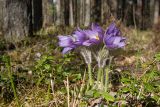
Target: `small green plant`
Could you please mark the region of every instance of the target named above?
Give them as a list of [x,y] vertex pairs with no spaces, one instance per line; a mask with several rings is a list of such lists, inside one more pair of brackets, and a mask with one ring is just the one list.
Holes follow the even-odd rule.
[[160,74],[156,69],[155,66],[155,62],[154,60],[151,67],[149,64],[150,68],[144,71],[140,71],[144,73],[138,74],[134,76],[132,75],[134,74],[126,73],[127,72],[122,73],[122,77],[121,81],[123,85],[118,92],[118,98],[122,98],[120,99],[127,101],[125,102],[129,102],[130,105],[132,105],[136,106],[136,104],[144,104],[146,106],[150,105],[151,106],[155,106],[159,104],[160,104],[160,96],[159,94],[160,90],[159,81],[158,83]]
[[18,107],[20,107],[19,100],[18,98],[16,89],[13,76],[11,68],[11,60],[9,56],[5,56],[5,55],[0,58],[4,63],[6,68],[6,69],[5,73],[6,71],[8,73],[8,77],[10,81],[11,87],[13,91],[14,96]]
[[41,57],[42,58],[37,61],[35,66],[34,71],[35,74],[33,74],[38,76],[38,77],[37,85],[41,84],[39,83],[46,81],[44,80],[50,77],[50,73],[51,75],[53,70],[52,64],[53,66],[53,57],[51,56],[44,55]]
[[155,60],[158,61],[160,61],[160,53],[157,53],[155,56]]

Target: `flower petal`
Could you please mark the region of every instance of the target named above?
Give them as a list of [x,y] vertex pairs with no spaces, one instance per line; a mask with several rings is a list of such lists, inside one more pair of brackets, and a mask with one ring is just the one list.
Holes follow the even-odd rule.
[[87,41],[84,41],[82,45],[86,46],[90,46],[94,43],[91,43],[89,40],[85,40]]
[[116,27],[115,23],[112,23],[108,28],[106,32],[106,33],[111,34],[109,33],[113,33],[113,32]]
[[91,28],[93,31],[97,31],[99,33],[103,33],[104,32],[102,28],[96,23],[92,23]]
[[122,37],[121,34],[120,30],[116,27],[115,23],[112,23],[108,28],[105,34],[104,41],[104,42],[108,48],[120,48],[125,46],[125,42],[126,38]]
[[76,30],[73,35],[73,37],[77,38],[76,39],[76,41],[84,41],[86,38],[86,36],[83,30],[79,29],[80,30]]
[[119,29],[117,28],[115,23],[113,23],[107,28],[109,29],[107,29],[105,34],[108,35],[112,34],[112,36],[120,36],[120,34],[121,34]]
[[59,46],[62,47],[67,47],[73,44],[73,40],[71,36],[58,36],[59,40]]
[[112,43],[116,45],[120,43],[121,39],[121,37],[114,37],[114,42]]
[[74,48],[69,47],[67,47],[63,49],[62,54],[65,54],[72,50]]
[[125,46],[126,45],[125,42],[121,42],[118,44],[118,48],[121,48]]

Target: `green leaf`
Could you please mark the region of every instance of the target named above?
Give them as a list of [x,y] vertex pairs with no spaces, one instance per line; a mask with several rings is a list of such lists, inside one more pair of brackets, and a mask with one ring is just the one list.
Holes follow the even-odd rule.
[[92,97],[94,92],[92,91],[94,90],[90,90],[86,92],[86,96],[91,97]]
[[101,92],[97,91],[94,92],[94,97],[97,98],[95,97],[100,97],[101,96]]
[[48,59],[49,60],[53,60],[55,58],[52,56],[48,56],[47,60]]
[[106,99],[104,100],[110,101],[114,102],[113,101],[116,99],[107,92],[103,93],[102,92],[102,96]]
[[50,70],[51,68],[52,67],[48,64],[44,64],[46,65],[44,66],[46,70]]
[[158,61],[160,61],[160,53],[159,53],[155,55],[155,59]]
[[144,83],[144,88],[145,86],[146,91],[151,92],[153,92],[154,88],[151,83]]
[[126,87],[124,87],[123,89],[122,87],[122,92],[125,93],[130,91],[130,88]]
[[71,77],[73,78],[72,81],[76,81],[81,79],[81,77],[82,79],[81,74],[72,74]]
[[126,84],[131,82],[131,80],[127,78],[123,78],[120,80],[124,83],[126,83]]

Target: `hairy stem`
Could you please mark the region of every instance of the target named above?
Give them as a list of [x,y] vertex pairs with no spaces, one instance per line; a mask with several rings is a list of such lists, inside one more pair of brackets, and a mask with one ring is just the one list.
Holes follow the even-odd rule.
[[92,85],[93,84],[92,75],[91,68],[91,64],[88,64],[88,70],[89,80],[89,84]]
[[68,107],[70,107],[70,99],[69,88],[69,84],[68,75],[67,78],[67,88],[66,86],[67,90],[67,99]]
[[105,70],[106,75],[105,73],[106,77],[105,82],[105,92],[107,92],[108,88],[109,75],[109,69],[107,67]]
[[104,89],[104,73],[102,68],[101,75],[101,87],[102,85]]
[[109,77],[109,72],[111,64],[111,62],[113,58],[112,55],[109,59],[109,63],[108,68],[106,66],[105,73],[106,73],[105,76],[106,74],[105,81],[105,93],[108,89]]
[[100,81],[103,69],[101,66],[98,70],[97,78],[97,82]]

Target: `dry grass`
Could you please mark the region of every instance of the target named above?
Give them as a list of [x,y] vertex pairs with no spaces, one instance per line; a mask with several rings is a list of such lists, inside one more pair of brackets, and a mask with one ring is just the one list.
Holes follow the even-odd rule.
[[[19,90],[22,92],[19,95],[19,101],[22,107],[63,107],[66,102],[66,98],[67,98],[65,94],[62,92],[57,90],[54,94],[52,93],[49,94],[49,100],[48,97],[47,92],[47,88],[43,87],[26,87],[22,90],[23,89]],[[8,104],[1,103],[0,106],[3,107],[17,107],[16,103],[14,100]],[[27,88],[29,89],[26,89]]]

